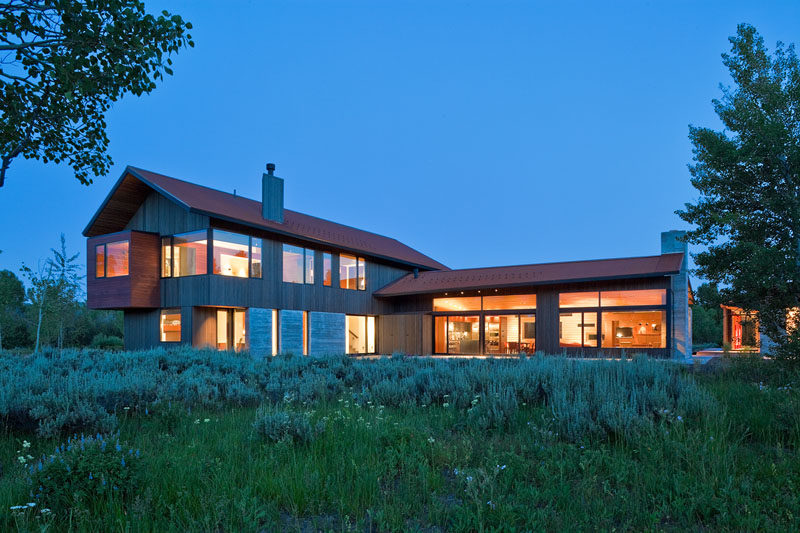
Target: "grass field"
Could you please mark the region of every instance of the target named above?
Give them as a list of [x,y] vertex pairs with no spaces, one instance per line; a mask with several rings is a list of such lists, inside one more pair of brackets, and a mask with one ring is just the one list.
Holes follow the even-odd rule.
[[[21,429],[7,413],[0,446],[3,474],[0,480],[1,530],[186,531],[296,531],[635,530],[763,530],[800,531],[800,404],[797,375],[765,362],[737,362],[723,370],[687,376],[685,370],[669,370],[706,395],[701,411],[682,415],[681,400],[665,412],[639,414],[649,421],[629,431],[563,435],[563,413],[551,406],[552,391],[538,401],[518,392],[511,407],[500,398],[502,390],[475,394],[467,407],[446,393],[428,403],[383,405],[354,385],[330,388],[330,396],[301,400],[288,393],[276,401],[259,400],[267,414],[252,402],[224,402],[199,408],[176,402],[154,407],[119,405],[114,408],[121,447],[141,450],[136,479],[126,493],[76,494],[72,504],[42,512],[49,503],[32,495],[36,490],[27,479],[38,458],[52,454],[66,437]],[[308,423],[301,438],[271,439],[253,427],[254,420],[279,413],[296,414]],[[511,360],[487,374],[503,381],[504,371],[539,363]],[[475,417],[473,410],[486,404],[503,411],[489,422]],[[499,365],[490,361],[467,363],[477,371]],[[452,367],[422,363],[422,368],[448,372]],[[658,385],[649,378],[641,383],[642,389]]]

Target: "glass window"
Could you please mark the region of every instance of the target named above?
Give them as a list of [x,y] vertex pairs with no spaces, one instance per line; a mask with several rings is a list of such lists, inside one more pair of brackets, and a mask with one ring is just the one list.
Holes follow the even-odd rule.
[[304,255],[304,250],[300,247],[284,244],[283,247],[283,281],[291,283],[303,283],[304,269],[303,271]]
[[602,312],[602,347],[607,348],[666,348],[666,312],[662,310],[652,310],[654,311],[608,312]]
[[364,258],[358,257],[358,290],[366,290],[366,266]]
[[314,250],[306,249],[305,252],[305,283],[310,284],[314,284],[314,264],[315,254]]
[[272,312],[271,344],[272,346],[272,355],[274,356],[278,355],[279,342],[278,341],[279,330],[278,325],[278,319],[279,315],[277,309],[273,309]]
[[480,354],[479,331],[480,316],[450,316],[448,319],[448,354]]
[[172,237],[162,237],[161,242],[162,261],[161,276],[164,277],[172,277]]
[[357,257],[346,254],[340,254],[340,288],[356,290],[357,288]]
[[203,275],[207,273],[207,230],[192,232],[174,235],[173,240],[173,276]]
[[487,296],[483,297],[483,309],[488,310],[500,310],[523,309],[536,309],[536,294],[526,294],[524,295],[509,295]]
[[181,342],[181,316],[180,309],[162,309],[160,315],[160,342]]
[[253,237],[251,237],[251,256],[250,275],[254,278],[262,278],[262,239]]
[[129,241],[125,240],[106,244],[106,256],[105,260],[106,264],[106,277],[112,277],[125,276],[129,274]]
[[105,245],[96,245],[96,252],[95,250],[96,258],[96,277],[100,278],[105,276]]
[[484,340],[485,346],[484,350],[486,354],[506,354],[519,353],[520,349],[520,344],[519,315],[488,315],[484,317]]
[[599,292],[575,292],[573,293],[559,293],[559,307],[564,308],[598,307],[599,307]]
[[302,317],[302,351],[303,355],[309,355],[308,346],[309,331],[308,326],[308,312],[303,310]]
[[520,320],[520,350],[528,353],[533,353],[536,349],[536,328],[535,315],[521,315]]
[[560,313],[559,328],[560,347],[597,347],[597,312],[574,312],[572,313]]
[[605,307],[626,306],[666,305],[666,289],[651,289],[647,290],[633,290],[611,291],[601,291],[601,306]]
[[375,317],[359,316],[346,315],[346,322],[347,348],[347,354],[356,354],[375,353]]
[[248,277],[249,273],[249,237],[245,235],[214,229],[212,230],[213,244],[213,274],[237,277]]
[[481,310],[481,297],[450,297],[448,298],[435,298],[433,301],[433,309],[435,312],[444,311],[477,311]]
[[323,286],[332,286],[332,254],[325,252],[327,253],[323,253]]

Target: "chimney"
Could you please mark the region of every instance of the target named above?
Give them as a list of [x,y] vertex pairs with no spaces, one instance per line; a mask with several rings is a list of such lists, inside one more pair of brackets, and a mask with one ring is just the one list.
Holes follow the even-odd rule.
[[267,220],[283,223],[284,195],[284,179],[274,176],[275,164],[269,162],[266,167],[268,172],[262,176],[262,217]]

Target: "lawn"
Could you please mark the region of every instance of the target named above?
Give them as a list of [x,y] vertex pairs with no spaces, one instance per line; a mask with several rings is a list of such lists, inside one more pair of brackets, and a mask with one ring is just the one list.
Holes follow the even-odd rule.
[[[257,363],[234,355],[184,351],[129,354],[73,353],[32,358],[23,364],[5,357],[0,410],[5,422],[0,447],[3,474],[0,480],[0,526],[3,530],[264,531],[367,530],[371,531],[556,530],[800,530],[800,404],[797,374],[764,361],[735,361],[713,371],[693,372],[661,361],[590,362],[540,356],[513,360],[446,362],[412,358],[359,361],[339,357],[325,363],[296,357]],[[39,464],[59,465],[61,455],[53,451],[80,428],[88,434],[99,427],[129,461],[118,489],[99,490],[101,476],[112,475],[102,455],[79,451],[79,436],[68,455],[71,489],[49,499],[37,484],[63,486],[61,478],[42,481]],[[39,402],[47,406],[44,413],[24,414]]]

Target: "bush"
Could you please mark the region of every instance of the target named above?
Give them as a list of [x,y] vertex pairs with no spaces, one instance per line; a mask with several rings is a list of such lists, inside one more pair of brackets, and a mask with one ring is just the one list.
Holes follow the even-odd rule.
[[124,347],[124,343],[122,338],[117,336],[98,333],[91,339],[90,347],[95,349],[122,350]]
[[99,434],[91,437],[76,436],[69,439],[57,448],[51,456],[43,456],[39,461],[28,466],[28,479],[32,494],[41,507],[49,508],[54,512],[70,510],[75,507],[83,509],[91,508],[97,500],[105,501],[111,498],[119,498],[123,500],[134,494],[139,483],[140,463],[140,452],[129,448],[119,441],[117,435],[105,436]]
[[468,423],[473,427],[480,430],[499,429],[506,429],[510,424],[518,409],[517,399],[513,389],[506,387],[502,388],[491,385],[482,399],[478,395],[473,401],[473,405],[468,409],[467,414]]
[[324,431],[324,426],[320,423],[317,427],[313,428],[308,414],[274,409],[269,407],[263,407],[258,410],[253,427],[257,436],[268,439],[274,442],[287,441],[304,444],[311,442],[316,435]]

